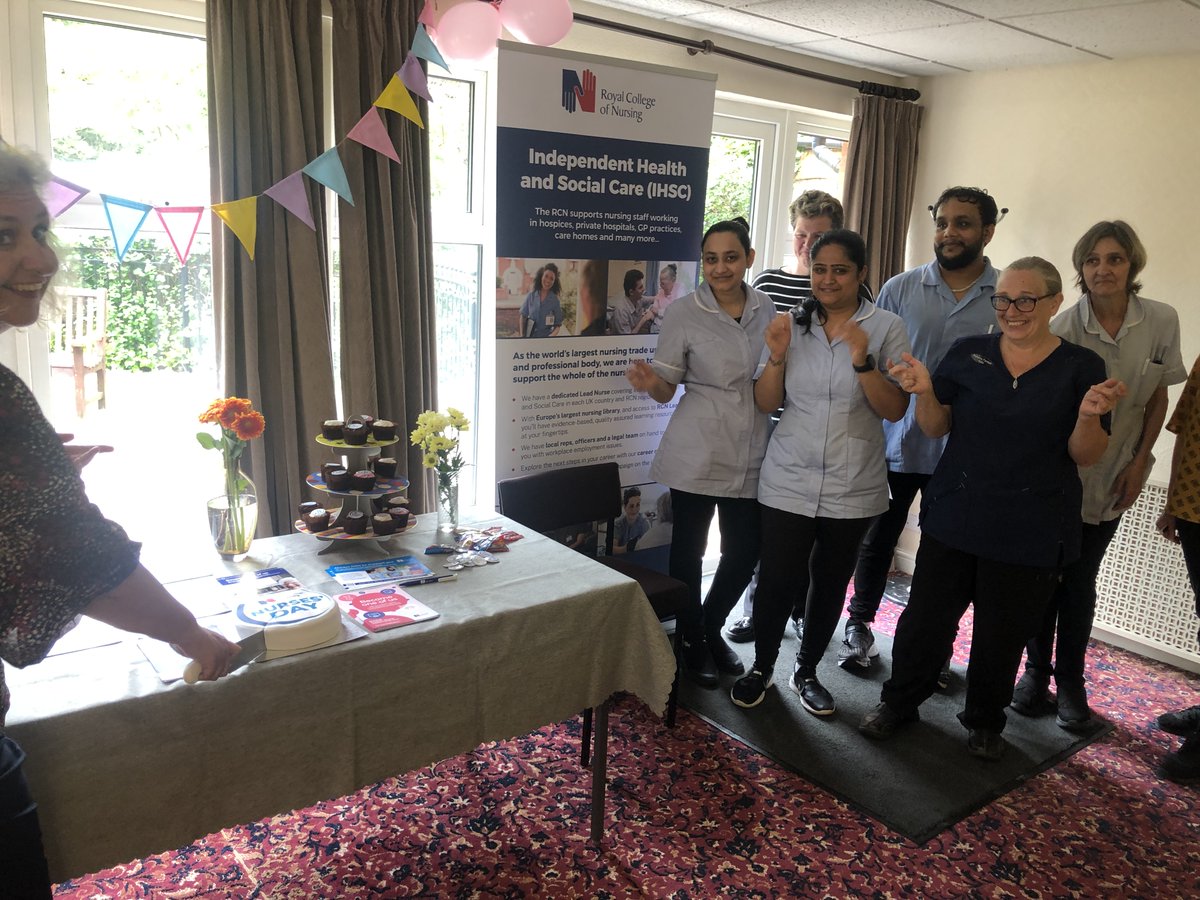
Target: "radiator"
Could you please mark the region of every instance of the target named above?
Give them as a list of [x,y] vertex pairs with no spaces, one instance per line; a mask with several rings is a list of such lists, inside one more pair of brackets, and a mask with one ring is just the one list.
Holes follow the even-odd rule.
[[1133,507],[1126,512],[1099,571],[1094,636],[1150,657],[1195,671],[1200,671],[1200,650],[1197,645],[1197,620],[1194,599],[1179,546],[1164,539],[1155,529],[1155,523],[1165,504],[1166,488],[1149,483]]

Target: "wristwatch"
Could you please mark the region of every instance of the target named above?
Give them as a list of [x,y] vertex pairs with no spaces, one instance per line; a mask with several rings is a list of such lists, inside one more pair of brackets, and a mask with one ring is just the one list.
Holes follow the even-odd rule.
[[863,365],[858,365],[852,364],[855,372],[860,374],[869,372],[876,369],[877,365],[876,360],[873,354],[868,354],[865,359]]

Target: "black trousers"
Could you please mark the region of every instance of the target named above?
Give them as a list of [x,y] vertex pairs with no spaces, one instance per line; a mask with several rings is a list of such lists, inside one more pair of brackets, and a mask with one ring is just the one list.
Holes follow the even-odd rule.
[[1056,684],[1083,687],[1085,658],[1097,601],[1096,579],[1107,549],[1114,537],[1120,522],[1119,518],[1096,525],[1083,524],[1081,555],[1076,561],[1065,567],[1035,637],[1028,643],[1026,669],[1040,679],[1047,682],[1053,673]]
[[[756,498],[729,498],[704,495],[671,489],[672,512],[674,521],[669,556],[669,574],[689,585],[689,608],[678,617],[683,638],[693,645],[701,639],[705,628],[719,630],[753,575],[759,552],[759,506]],[[714,512],[718,517],[721,539],[721,557],[706,599],[701,604],[702,561]]]
[[[842,610],[847,585],[853,570],[859,543],[871,518],[841,519],[802,516],[762,505],[762,546],[758,585],[753,614],[755,633],[755,667],[768,674],[773,670],[788,619],[796,603],[805,603],[799,590],[806,589],[805,629],[798,660],[801,674],[808,677],[813,675],[835,629]],[[805,560],[808,564],[805,578]]]
[[30,794],[22,769],[24,754],[18,744],[6,737],[0,735],[0,896],[8,900],[46,900],[51,897],[51,884],[42,842],[36,807]]
[[969,605],[975,606],[965,708],[958,716],[965,727],[1001,731],[1006,723],[1005,707],[1010,703],[1023,649],[1043,615],[1057,581],[1059,569],[1001,563],[956,550],[925,534],[918,550],[909,601],[898,622],[892,652],[892,675],[882,688],[882,700],[900,714],[910,714],[935,691],[939,671],[952,651],[959,621]]
[[910,508],[918,492],[923,490],[932,476],[927,474],[894,472],[889,470],[887,474],[890,498],[888,509],[872,522],[862,541],[854,574],[854,592],[849,605],[849,618],[862,622],[873,622],[877,613],[884,593],[896,546],[905,526]]
[[[1176,518],[1176,530],[1183,553],[1191,587],[1193,591],[1197,616],[1200,617],[1200,524]],[[1200,630],[1198,630],[1197,640],[1200,645]]]

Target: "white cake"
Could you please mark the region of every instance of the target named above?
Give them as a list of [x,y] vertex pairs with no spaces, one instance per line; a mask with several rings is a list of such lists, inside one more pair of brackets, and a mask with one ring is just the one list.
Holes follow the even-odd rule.
[[283,595],[262,595],[237,606],[235,611],[239,635],[245,636],[261,629],[265,631],[266,651],[292,651],[305,649],[325,643],[341,633],[341,615],[335,600],[323,594],[309,591],[290,591]]

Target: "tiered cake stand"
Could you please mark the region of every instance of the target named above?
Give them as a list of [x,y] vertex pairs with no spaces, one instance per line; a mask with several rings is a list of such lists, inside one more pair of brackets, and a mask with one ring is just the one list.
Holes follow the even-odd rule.
[[[327,552],[336,546],[335,541],[375,541],[385,550],[384,543],[416,526],[415,517],[411,517],[407,527],[387,535],[376,535],[370,527],[370,520],[373,513],[372,499],[406,493],[409,486],[408,478],[377,479],[375,489],[368,491],[334,491],[326,485],[322,474],[319,470],[306,476],[306,484],[313,489],[341,499],[341,506],[331,520],[331,527],[320,532],[310,532],[301,519],[294,523],[298,531],[311,534],[319,540],[330,543],[319,552]],[[369,460],[383,448],[398,443],[398,438],[380,441],[369,439],[364,445],[352,445],[339,440],[330,440],[319,434],[314,440],[341,455],[349,472],[370,468]],[[360,535],[353,535],[345,532],[341,524],[346,513],[358,510],[368,516],[368,530]]]

